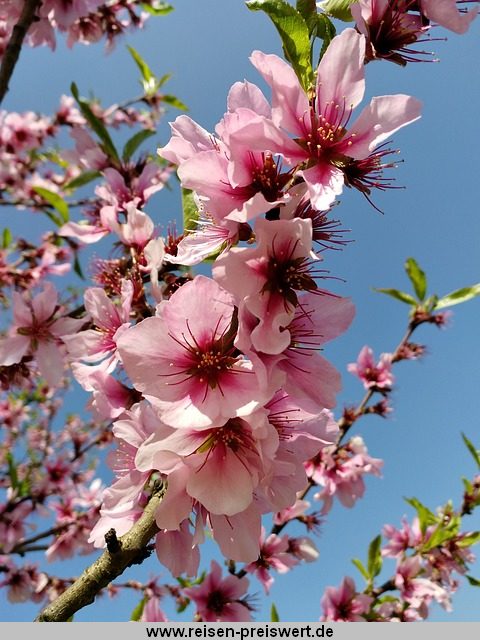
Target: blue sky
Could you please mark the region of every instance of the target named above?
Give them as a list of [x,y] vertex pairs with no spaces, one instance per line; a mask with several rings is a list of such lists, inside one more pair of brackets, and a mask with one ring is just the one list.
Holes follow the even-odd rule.
[[[341,295],[353,297],[358,312],[350,332],[330,345],[324,353],[343,374],[344,388],[337,407],[358,402],[363,392],[359,383],[346,373],[346,364],[355,360],[362,345],[369,344],[377,353],[393,350],[405,331],[407,307],[373,291],[372,287],[408,287],[402,264],[407,257],[414,256],[427,273],[431,292],[441,294],[480,281],[480,180],[477,150],[479,142],[480,82],[478,55],[480,20],[462,37],[436,29],[435,35],[449,39],[432,43],[441,63],[413,64],[404,69],[385,63],[367,65],[367,96],[409,92],[424,102],[423,118],[394,137],[404,162],[398,167],[396,183],[407,188],[376,195],[375,202],[385,213],[381,216],[358,192],[345,192],[336,213],[354,241],[341,252],[328,252],[324,266],[346,282],[332,281],[332,288]],[[385,459],[383,479],[370,479],[366,495],[351,511],[337,506],[332,510],[317,541],[321,559],[278,578],[256,620],[268,620],[270,604],[274,600],[283,621],[317,620],[320,614],[320,597],[327,585],[337,585],[345,574],[359,577],[349,559],[366,556],[368,544],[385,523],[399,524],[403,514],[414,515],[402,498],[414,495],[433,508],[451,498],[457,504],[461,497],[461,475],[472,476],[476,471],[459,435],[462,430],[480,447],[479,363],[480,359],[479,323],[480,299],[454,308],[452,323],[444,332],[428,326],[418,331],[417,339],[428,346],[428,356],[420,362],[403,362],[396,368],[397,384],[393,397],[395,411],[388,420],[365,418],[355,431],[363,436],[372,456]],[[67,48],[60,42],[56,54],[44,49],[24,50],[3,108],[19,111],[31,109],[50,113],[74,79],[85,96],[91,89],[106,105],[137,93],[137,71],[124,45],[133,45],[158,74],[173,72],[168,91],[179,96],[189,107],[191,117],[210,130],[224,113],[227,91],[233,82],[245,79],[264,85],[247,59],[253,49],[281,53],[275,30],[263,14],[249,12],[241,0],[177,0],[172,15],[150,20],[145,30],[118,42],[114,52],[106,56],[101,46]],[[479,621],[480,590],[461,584],[451,615],[435,608],[431,620]],[[77,615],[77,620],[125,620],[135,601],[129,596],[123,600],[103,600]],[[177,193],[159,192],[146,209],[157,223],[166,224],[180,212]],[[0,598],[1,618],[11,620],[30,620],[37,607],[18,605],[13,607]],[[161,569],[154,558],[125,577],[141,579]],[[77,574],[90,558],[80,558],[79,562],[53,565],[60,575]],[[168,138],[167,120],[178,115],[171,111],[154,141],[164,145]],[[470,518],[469,529],[480,529],[480,516]],[[29,214],[18,212],[19,224],[30,224]],[[480,562],[471,573],[480,579]],[[203,563],[208,567],[210,555],[206,552]]]

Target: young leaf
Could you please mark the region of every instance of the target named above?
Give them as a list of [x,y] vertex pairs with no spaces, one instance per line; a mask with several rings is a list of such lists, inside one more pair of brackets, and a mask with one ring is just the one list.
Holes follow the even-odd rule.
[[311,62],[311,51],[308,26],[300,12],[283,0],[250,0],[245,3],[249,9],[253,11],[263,10],[270,18],[274,24],[281,38],[285,56],[292,66],[304,90],[308,91],[314,82],[314,74]]
[[418,516],[422,533],[426,531],[427,526],[432,524],[436,524],[438,521],[435,515],[424,505],[416,498],[405,498],[406,502],[415,508]]
[[353,558],[351,561],[353,564],[359,571],[366,581],[370,580],[369,579],[369,575],[367,570],[364,566],[362,562],[357,558]]
[[328,17],[324,14],[317,14],[317,28],[316,33],[317,37],[323,40],[323,42],[319,57],[319,62],[320,62],[328,47],[331,41],[336,35],[336,30],[334,25]]
[[142,616],[147,601],[145,597],[144,596],[136,606],[132,612],[131,616],[130,621],[136,621],[138,622]]
[[82,173],[64,185],[64,190],[75,190],[87,184],[101,176],[100,172],[96,171],[87,171]]
[[466,436],[463,432],[462,434],[462,438],[465,444],[472,456],[479,469],[480,469],[480,451],[477,450],[473,444]]
[[157,90],[158,86],[156,76],[155,76],[146,62],[134,48],[130,46],[126,46],[141,73],[142,79],[141,83],[143,87],[144,91],[146,95],[150,95],[154,94]]
[[354,21],[350,10],[350,6],[354,3],[355,0],[326,0],[319,4],[320,8],[327,14],[337,19],[342,21],[349,22]]
[[18,481],[17,468],[12,455],[9,450],[6,454],[6,459],[8,467],[8,473],[10,477],[11,486],[14,491],[18,488]]
[[467,575],[465,576],[470,584],[470,585],[478,587],[480,587],[480,580],[477,579],[472,576]]
[[395,289],[386,288],[375,288],[374,291],[388,295],[398,300],[410,305],[415,306],[417,305],[417,301],[409,294]]
[[75,254],[73,266],[73,269],[80,279],[85,280],[85,277],[76,251]]
[[55,193],[45,188],[41,187],[33,187],[33,191],[35,191],[38,195],[55,209],[60,215],[63,222],[65,223],[69,221],[69,210],[68,205],[62,197]]
[[316,0],[297,0],[296,5],[297,11],[301,14],[307,25],[309,30],[309,37],[316,37],[317,33],[317,15],[318,17],[317,9]]
[[426,275],[419,266],[417,262],[412,258],[407,258],[405,265],[405,269],[408,276],[412,283],[415,292],[419,300],[422,301],[424,300],[426,294],[427,284]]
[[143,10],[150,14],[154,16],[159,16],[166,15],[175,9],[174,7],[166,2],[161,1],[157,0],[157,2],[153,2],[152,4],[142,3],[141,6]]
[[188,107],[179,99],[175,96],[168,94],[166,94],[161,96],[161,101],[180,110],[184,111],[188,111]]
[[124,162],[128,162],[131,157],[142,143],[149,138],[153,136],[156,132],[152,130],[148,129],[143,129],[132,136],[126,143],[123,149],[122,158]]
[[477,531],[472,533],[465,536],[457,541],[456,544],[461,548],[471,546],[480,542],[480,531]]
[[446,295],[439,299],[434,309],[440,309],[450,307],[467,301],[475,297],[480,295],[480,283],[457,290]]
[[278,612],[276,607],[274,603],[272,603],[271,608],[270,618],[270,622],[279,622],[280,620]]
[[199,216],[197,206],[194,199],[193,192],[187,189],[182,188],[182,198],[183,220],[183,227],[184,231],[193,230],[197,228],[196,222]]
[[105,126],[97,116],[92,111],[88,102],[79,96],[78,89],[75,83],[71,83],[71,91],[73,96],[77,102],[83,115],[90,125],[90,126],[102,142],[102,148],[109,157],[119,165],[120,161],[119,157],[112,140]]
[[2,249],[6,249],[11,245],[12,241],[12,234],[9,228],[5,227],[3,231],[2,238]]
[[369,546],[368,557],[368,562],[367,566],[368,574],[369,578],[373,580],[380,572],[382,567],[383,562],[381,554],[381,545],[382,539],[381,535],[379,535],[373,539]]

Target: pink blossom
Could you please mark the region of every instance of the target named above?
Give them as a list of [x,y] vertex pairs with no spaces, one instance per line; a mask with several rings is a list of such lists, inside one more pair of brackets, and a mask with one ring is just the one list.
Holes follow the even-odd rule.
[[365,345],[360,352],[356,363],[352,363],[347,366],[348,371],[359,378],[363,383],[365,389],[374,389],[389,390],[392,386],[394,381],[394,377],[391,370],[392,366],[392,354],[382,353],[379,362],[375,363],[372,349]]
[[142,614],[140,620],[142,622],[168,622],[168,619],[162,610],[159,605],[159,597],[153,596],[148,599],[144,606]]
[[147,319],[123,333],[117,343],[124,366],[136,389],[147,395],[153,404],[161,410],[162,421],[177,428],[187,427],[203,428],[222,423],[231,417],[247,415],[257,406],[271,395],[271,390],[260,389],[252,364],[242,357],[235,355],[234,341],[235,333],[233,322],[234,305],[232,297],[215,282],[203,276],[197,276],[194,281],[186,283],[171,296],[170,300],[161,302],[157,308],[157,315]]
[[275,579],[269,574],[272,569],[282,574],[288,572],[291,568],[297,564],[296,558],[289,554],[289,547],[288,536],[284,536],[280,537],[275,534],[271,534],[267,537],[264,527],[262,529],[260,555],[256,561],[247,565],[244,569],[250,573],[254,573],[262,585],[267,595]]
[[[110,374],[114,370],[119,358],[117,351],[117,339],[130,327],[130,315],[133,293],[133,285],[131,281],[123,280],[121,286],[121,297],[120,304],[114,304],[106,294],[104,289],[91,287],[86,290],[84,296],[85,310],[95,325],[95,329],[89,329],[70,336],[65,336],[65,341],[69,355],[74,360],[92,363],[102,363],[100,370]],[[92,373],[100,369],[93,367]]]
[[238,622],[251,621],[250,608],[246,595],[249,583],[246,577],[240,578],[230,575],[222,579],[222,571],[218,563],[212,560],[210,574],[209,572],[201,585],[184,589],[184,593],[193,600],[197,608],[197,616],[199,620],[206,622]]
[[[240,140],[252,149],[267,149],[282,154],[291,165],[308,162],[308,168],[299,171],[307,184],[312,205],[320,210],[326,210],[341,192],[346,179],[358,161],[364,161],[382,143],[400,128],[418,119],[421,104],[413,98],[405,95],[383,96],[374,98],[347,131],[347,127],[353,111],[363,97],[365,86],[364,72],[365,38],[353,29],[346,29],[331,42],[318,68],[315,96],[311,101],[300,85],[292,68],[278,57],[255,51],[250,59],[272,89],[272,114],[273,126],[265,119],[250,122],[236,132],[234,140]],[[372,160],[372,170],[378,169],[378,161],[375,156]],[[288,138],[285,131],[291,132],[295,139]]]
[[57,292],[53,284],[47,282],[42,292],[30,299],[13,291],[13,313],[14,323],[11,328],[9,337],[0,339],[0,365],[7,366],[20,362],[25,355],[30,354],[34,355],[41,373],[50,386],[56,386],[61,378],[64,366],[62,348],[62,336],[73,332],[83,325],[84,321],[66,317],[58,317]]
[[216,281],[234,296],[239,308],[240,327],[244,309],[258,320],[250,335],[250,340],[255,350],[269,354],[279,354],[289,346],[291,338],[289,331],[285,330],[293,318],[298,301],[297,291],[316,291],[317,286],[313,278],[314,272],[311,267],[312,233],[311,221],[298,219],[290,220],[257,220],[255,230],[257,241],[257,248],[234,248],[217,258],[213,268],[213,275]]
[[327,449],[321,452],[318,458],[307,463],[306,467],[308,475],[314,479],[323,489],[315,495],[316,499],[323,500],[322,514],[329,513],[335,495],[345,507],[351,508],[359,498],[363,497],[365,490],[365,484],[363,476],[367,474],[380,475],[383,464],[382,460],[370,457],[361,436],[354,436],[349,442],[337,452]]
[[414,518],[411,527],[406,519],[403,519],[401,529],[397,529],[392,525],[385,525],[382,532],[384,536],[389,542],[382,549],[382,556],[398,558],[402,556],[407,549],[416,547],[426,540],[428,536],[424,536],[421,531],[418,518]]
[[339,588],[331,587],[327,587],[321,601],[323,612],[322,621],[341,622],[365,622],[364,614],[368,613],[374,598],[361,593],[357,593],[355,584],[352,578],[346,576]]
[[421,16],[408,12],[410,2],[392,2],[388,0],[357,0],[351,6],[352,15],[357,24],[357,28],[366,38],[366,61],[383,58],[404,66],[408,62],[420,60],[417,56],[422,55],[422,52],[409,49],[409,45],[421,40],[428,29],[422,22]]

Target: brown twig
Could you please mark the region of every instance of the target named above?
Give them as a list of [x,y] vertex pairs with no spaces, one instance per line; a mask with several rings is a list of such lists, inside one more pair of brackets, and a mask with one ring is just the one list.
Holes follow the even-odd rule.
[[30,27],[34,21],[36,12],[40,6],[42,0],[25,0],[21,15],[17,23],[14,27],[0,66],[0,105],[9,89],[9,83],[20,54],[21,48],[25,37]]
[[92,603],[99,592],[117,577],[123,573],[128,566],[145,558],[145,552],[152,537],[159,531],[155,521],[155,512],[162,499],[164,491],[163,487],[160,485],[154,488],[152,495],[142,515],[129,532],[120,538],[121,546],[113,554],[107,550],[63,593],[40,613],[35,622],[59,622],[66,621],[80,609]]

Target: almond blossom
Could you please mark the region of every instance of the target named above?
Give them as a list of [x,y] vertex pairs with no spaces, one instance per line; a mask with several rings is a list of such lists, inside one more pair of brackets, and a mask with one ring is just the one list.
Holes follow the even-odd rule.
[[123,333],[117,344],[123,364],[136,389],[144,394],[160,410],[162,419],[166,424],[179,428],[207,428],[215,424],[221,424],[230,418],[248,415],[253,409],[272,395],[273,390],[260,388],[252,363],[236,353],[234,345],[236,321],[232,296],[213,281],[203,276],[197,276],[194,281],[186,283],[171,296],[170,300],[162,302],[157,306],[157,315],[146,319]]
[[212,560],[211,569],[201,585],[184,589],[184,593],[193,600],[197,608],[197,620],[207,622],[240,622],[251,621],[251,613],[252,608],[249,604],[246,594],[249,583],[246,577],[239,578],[230,575],[223,579],[221,568],[216,561]]
[[[371,154],[396,131],[420,118],[420,103],[412,97],[400,94],[373,98],[354,123],[349,126],[352,113],[363,97],[365,89],[364,65],[365,49],[365,38],[353,29],[346,29],[333,39],[319,65],[314,97],[310,99],[301,86],[292,68],[277,56],[256,51],[251,55],[251,61],[272,89],[272,124],[260,116],[237,130],[232,141],[249,147],[253,150],[269,149],[282,155],[289,164],[301,166],[298,174],[305,180],[313,206],[320,210],[327,210],[342,191],[345,180],[345,174],[352,171],[352,165],[370,157],[371,171],[378,170],[379,158]],[[287,136],[287,132],[293,135],[293,139]]]
[[357,593],[355,583],[352,578],[346,577],[339,588],[331,587],[327,587],[321,602],[323,612],[322,621],[341,622],[364,622],[365,618],[362,614],[368,614],[373,598],[361,593]]
[[34,355],[41,374],[51,387],[57,385],[61,378],[64,366],[63,344],[62,337],[77,330],[84,324],[85,320],[58,316],[58,295],[53,283],[46,282],[43,291],[32,298],[13,292],[13,317],[14,323],[10,330],[10,337],[0,338],[0,365],[7,366],[21,362],[22,358],[27,355]]
[[348,371],[359,378],[363,383],[365,389],[371,389],[390,390],[394,381],[394,377],[391,370],[392,366],[392,354],[385,353],[381,354],[380,360],[377,364],[374,359],[372,349],[365,345],[360,352],[356,363],[350,363],[347,367]]

